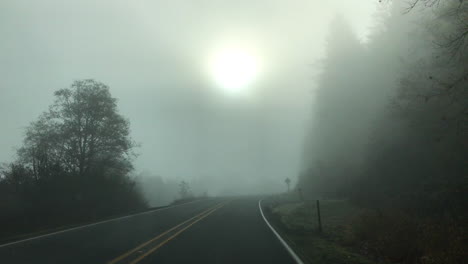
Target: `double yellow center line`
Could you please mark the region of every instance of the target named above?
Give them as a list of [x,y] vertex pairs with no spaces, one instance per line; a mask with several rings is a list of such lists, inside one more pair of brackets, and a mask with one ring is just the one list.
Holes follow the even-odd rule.
[[[131,250],[108,262],[108,264],[126,263],[135,264],[143,259],[177,236],[181,233],[206,217],[215,211],[226,205],[229,202],[221,202],[216,205],[177,225],[153,238],[145,242]],[[174,233],[157,244],[158,240],[172,232]]]

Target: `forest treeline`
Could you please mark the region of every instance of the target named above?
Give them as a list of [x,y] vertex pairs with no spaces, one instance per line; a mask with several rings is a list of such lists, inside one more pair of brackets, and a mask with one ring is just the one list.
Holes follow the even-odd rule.
[[[461,263],[466,239],[468,174],[467,122],[468,112],[468,57],[467,53],[468,17],[468,6],[466,1],[452,0],[440,1],[420,0],[409,6],[405,1],[384,1],[376,15],[377,21],[367,39],[361,42],[354,34],[344,19],[338,17],[332,24],[328,41],[326,58],[322,62],[323,69],[319,75],[304,154],[303,170],[298,185],[309,198],[348,199],[368,210],[363,215],[355,234],[361,244],[373,249],[375,253],[407,263]],[[423,262],[420,257],[430,255]]]
[[131,176],[133,151],[135,144],[130,136],[129,121],[119,114],[116,99],[111,96],[108,85],[92,80],[80,80],[74,82],[70,88],[62,89],[55,92],[55,102],[36,120],[27,127],[23,143],[17,152],[17,159],[9,164],[3,164],[0,171],[0,237],[21,233],[25,233],[66,224],[83,222],[145,208],[147,203],[137,188],[135,180]]

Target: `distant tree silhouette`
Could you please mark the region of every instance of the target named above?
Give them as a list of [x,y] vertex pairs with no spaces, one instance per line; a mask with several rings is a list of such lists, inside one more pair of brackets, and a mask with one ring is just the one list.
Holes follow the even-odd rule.
[[189,197],[190,193],[190,187],[188,183],[186,181],[182,180],[179,184],[179,193],[181,198],[184,199]]
[[291,191],[290,190],[290,183],[291,181],[288,177],[287,179],[286,177],[285,182],[287,186],[287,192]]

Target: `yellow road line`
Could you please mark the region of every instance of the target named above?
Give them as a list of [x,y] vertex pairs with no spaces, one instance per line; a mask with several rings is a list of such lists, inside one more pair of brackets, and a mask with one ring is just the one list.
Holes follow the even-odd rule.
[[176,232],[176,233],[149,250],[130,263],[131,264],[135,264],[142,260],[142,259],[146,257],[171,240],[187,229],[191,227],[191,226],[205,218],[209,215],[227,204],[229,202],[225,202],[225,203],[213,209],[212,210],[193,222],[187,226]]
[[199,217],[213,209],[214,209],[220,205],[222,203],[220,203],[216,205],[207,209],[193,217],[175,226],[170,229],[151,239],[150,240],[143,243],[131,250],[108,262],[108,264],[114,264],[123,259],[127,257],[138,250],[156,240],[170,232],[177,228],[198,217]]

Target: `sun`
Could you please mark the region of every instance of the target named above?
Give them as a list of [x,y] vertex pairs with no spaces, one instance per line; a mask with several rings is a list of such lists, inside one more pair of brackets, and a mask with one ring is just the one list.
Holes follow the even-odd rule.
[[225,91],[229,93],[233,93],[237,94],[247,90],[254,80],[258,73],[258,63],[257,58],[246,50],[237,48],[227,48],[220,51],[213,56],[210,66],[210,71],[217,85]]

